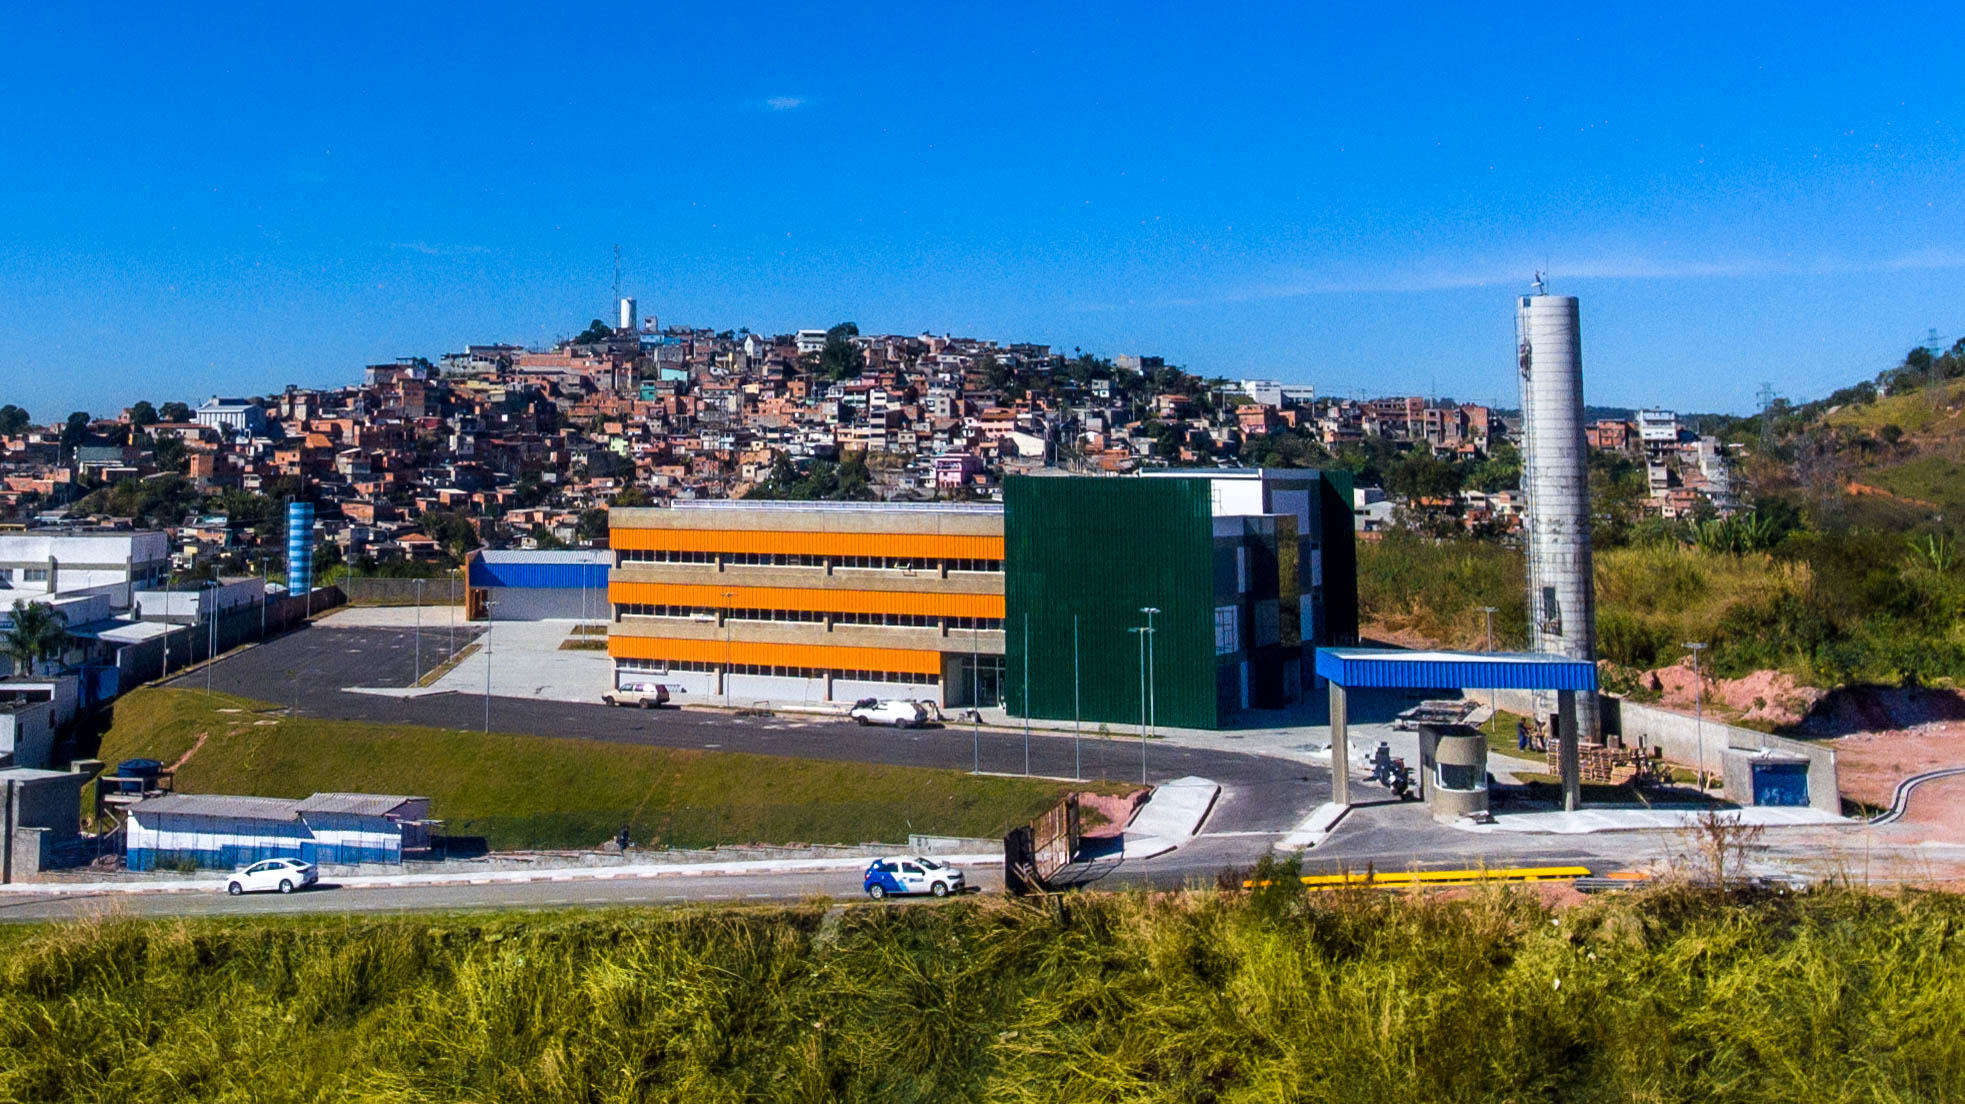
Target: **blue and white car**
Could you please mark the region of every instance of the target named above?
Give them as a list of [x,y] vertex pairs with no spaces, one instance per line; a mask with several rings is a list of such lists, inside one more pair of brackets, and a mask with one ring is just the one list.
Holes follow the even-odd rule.
[[948,864],[932,859],[915,856],[898,856],[874,860],[866,870],[863,887],[868,896],[877,900],[892,895],[928,894],[938,898],[966,891],[966,880],[962,871]]

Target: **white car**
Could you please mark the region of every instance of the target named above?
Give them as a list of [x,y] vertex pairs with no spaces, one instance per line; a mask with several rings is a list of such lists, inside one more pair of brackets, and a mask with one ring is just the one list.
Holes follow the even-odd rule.
[[965,876],[961,870],[943,862],[919,856],[899,856],[875,860],[866,870],[862,887],[870,898],[878,900],[890,895],[929,894],[937,898],[964,892],[966,888]]
[[227,892],[232,895],[250,892],[276,890],[283,894],[314,885],[319,878],[316,865],[295,859],[264,859],[234,873],[228,881]]
[[848,715],[862,725],[876,724],[897,727],[920,727],[927,724],[930,716],[928,710],[918,702],[903,700],[881,700],[868,698],[860,700],[849,711]]
[[603,702],[611,706],[656,708],[670,701],[670,688],[663,684],[634,684],[621,687],[614,691],[603,695]]

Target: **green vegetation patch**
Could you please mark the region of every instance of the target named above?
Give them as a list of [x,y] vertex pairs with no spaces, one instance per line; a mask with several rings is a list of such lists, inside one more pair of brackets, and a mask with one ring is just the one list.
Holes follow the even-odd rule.
[[1527,894],[1488,889],[1453,901],[1371,894],[1307,895],[1281,879],[1254,894],[1079,895],[1034,906],[977,899],[939,906],[576,912],[540,915],[62,923],[0,931],[0,1099],[65,1102],[368,1100],[548,1104],[601,1101],[1157,1101],[1646,1102],[1952,1101],[1965,1075],[1965,898],[1930,893],[1887,898],[1835,891],[1751,901],[1679,892],[1604,899],[1552,914]]
[[969,776],[965,772],[618,744],[595,741],[292,717],[264,703],[194,690],[144,688],[120,700],[99,754],[109,762],[142,755],[170,763],[206,739],[176,776],[179,791],[297,798],[325,790],[426,795],[451,835],[482,836],[493,849],[583,848],[597,845],[628,824],[634,841],[646,846],[698,847],[751,842],[859,843],[905,841],[909,832],[991,838],[1051,807],[1072,786],[1043,780]]

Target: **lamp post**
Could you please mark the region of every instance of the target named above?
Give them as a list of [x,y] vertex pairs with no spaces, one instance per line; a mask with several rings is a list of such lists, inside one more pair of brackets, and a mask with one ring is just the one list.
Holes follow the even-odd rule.
[[1699,652],[1708,646],[1702,642],[1685,642],[1683,646],[1691,651],[1695,681],[1695,729],[1697,744],[1699,789],[1702,799],[1706,796],[1708,781],[1703,733],[1703,682],[1700,675]]
[[1157,736],[1157,694],[1155,664],[1156,631],[1153,625],[1153,618],[1160,610],[1156,607],[1142,607],[1140,611],[1146,615],[1148,624],[1146,628],[1147,646],[1147,697],[1149,709],[1149,732]]
[[[1492,615],[1498,611],[1497,607],[1483,606],[1478,609],[1484,614],[1484,629],[1485,651],[1493,652],[1492,629]],[[1490,707],[1491,713],[1498,710],[1498,691],[1490,687]]]
[[972,753],[973,757],[972,774],[980,774],[979,731],[980,704],[979,641],[979,618],[971,618],[972,638],[972,696],[971,707],[972,729]]
[[723,608],[720,612],[723,624],[726,647],[725,663],[722,674],[722,685],[725,709],[730,707],[731,658],[732,654],[730,616],[730,601],[734,595],[733,591],[725,590],[720,592],[723,602]]
[[484,605],[486,616],[486,626],[482,651],[485,659],[486,673],[484,703],[484,733],[488,736],[489,730],[491,689],[492,685],[491,656],[491,643],[495,603],[487,597]]
[[421,673],[420,648],[421,600],[423,585],[423,581],[420,577],[414,583],[416,613],[415,611],[414,650],[412,688],[420,681]]
[[1082,762],[1080,746],[1080,737],[1082,717],[1079,641],[1079,617],[1075,614],[1073,618],[1074,668],[1074,780],[1082,779]]
[[1023,708],[1024,770],[1026,776],[1030,775],[1030,730],[1029,725],[1031,709],[1029,698],[1029,617],[1027,612],[1024,617],[1023,680],[1022,704]]
[[1149,630],[1142,627],[1132,627],[1129,632],[1137,634],[1140,646],[1140,726],[1141,783],[1145,786],[1147,777],[1146,750],[1147,686],[1145,653],[1146,637]]

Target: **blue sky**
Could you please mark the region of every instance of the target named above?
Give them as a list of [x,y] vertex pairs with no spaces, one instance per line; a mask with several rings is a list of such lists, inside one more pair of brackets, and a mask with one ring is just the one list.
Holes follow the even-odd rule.
[[1592,402],[1747,411],[1761,382],[1803,399],[1887,367],[1928,330],[1965,331],[1965,93],[1945,57],[1965,29],[1960,6],[1517,6],[777,5],[480,7],[451,13],[431,4],[201,7],[195,19],[145,6],[64,5],[0,13],[0,348],[0,398],[47,418],[153,400],[350,382],[364,363],[495,340],[543,343],[608,313],[614,244],[625,253],[625,288],[665,321],[782,332],[852,318],[868,331],[944,332],[1165,356],[1200,373],[1310,381],[1325,393],[1417,392],[1512,404],[1512,297],[1544,266],[1555,290],[1584,297],[1586,392]]

